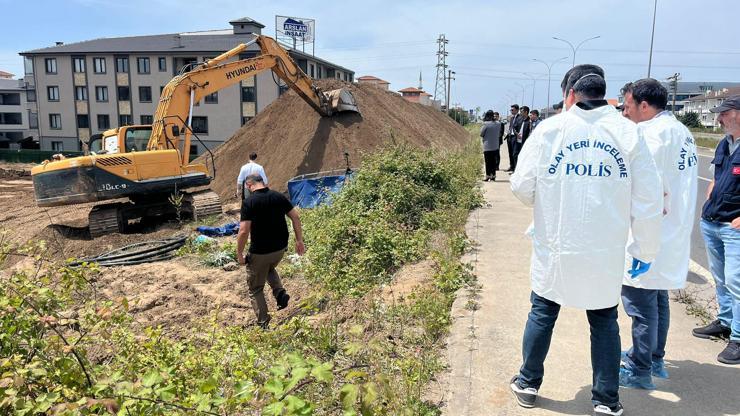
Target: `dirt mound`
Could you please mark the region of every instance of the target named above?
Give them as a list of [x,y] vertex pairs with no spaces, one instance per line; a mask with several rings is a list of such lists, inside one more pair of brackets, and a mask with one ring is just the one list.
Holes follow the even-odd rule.
[[[248,162],[248,155],[253,151],[258,153],[258,162],[264,166],[272,188],[282,192],[286,190],[288,180],[296,175],[345,168],[344,153],[348,152],[353,169],[360,165],[363,152],[371,151],[389,143],[407,143],[416,147],[445,149],[456,148],[466,143],[469,137],[466,131],[446,115],[430,107],[408,102],[396,93],[382,90],[374,86],[350,84],[334,80],[318,81],[319,88],[326,90],[344,87],[353,93],[362,114],[343,113],[330,117],[322,117],[298,96],[291,91],[283,95],[239,130],[214,152],[217,174],[211,186],[225,200],[233,198],[236,180],[241,166]],[[197,162],[210,163],[206,156],[201,156]]]

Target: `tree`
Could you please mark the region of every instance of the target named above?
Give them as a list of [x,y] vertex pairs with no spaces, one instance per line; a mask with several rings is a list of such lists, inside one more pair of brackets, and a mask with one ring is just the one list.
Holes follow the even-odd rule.
[[695,128],[702,127],[698,113],[694,112],[689,112],[682,114],[677,117],[679,121],[683,123],[686,127]]
[[448,115],[461,125],[467,125],[470,121],[470,117],[468,112],[463,109],[459,108],[453,108],[448,110]]

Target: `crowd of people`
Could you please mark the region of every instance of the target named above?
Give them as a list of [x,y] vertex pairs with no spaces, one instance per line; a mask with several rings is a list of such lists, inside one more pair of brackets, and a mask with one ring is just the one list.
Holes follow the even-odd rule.
[[[534,208],[534,221],[528,232],[532,240],[530,311],[523,335],[523,361],[518,374],[510,381],[510,388],[521,407],[534,407],[544,375],[544,363],[561,306],[585,309],[590,327],[593,377],[592,400],[595,415],[621,415],[624,411],[619,399],[619,387],[655,390],[654,378],[669,379],[664,360],[670,318],[668,291],[685,287],[689,263],[691,234],[696,218],[698,163],[696,144],[689,130],[666,109],[668,93],[661,83],[648,77],[623,86],[624,105],[619,109],[607,104],[605,72],[596,65],[577,65],[567,72],[561,84],[563,112],[541,121],[537,112],[514,104],[506,122],[493,111],[486,112],[480,135],[483,140],[487,180],[494,180],[500,163],[500,147],[507,143],[511,189],[523,203]],[[740,365],[740,150],[740,96],[734,96],[712,109],[727,134],[717,147],[711,166],[714,176],[699,221],[708,252],[709,268],[715,280],[719,313],[716,321],[692,331],[699,338],[724,339],[727,343],[716,359],[728,365]],[[620,300],[631,321],[631,347],[622,352],[616,313]]]

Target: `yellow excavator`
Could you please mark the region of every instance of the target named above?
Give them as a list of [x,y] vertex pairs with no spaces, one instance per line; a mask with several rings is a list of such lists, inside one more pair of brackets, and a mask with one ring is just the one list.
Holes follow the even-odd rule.
[[[148,216],[160,216],[180,210],[196,219],[223,212],[218,194],[207,189],[194,192],[181,192],[185,189],[208,186],[215,175],[215,167],[211,153],[212,175],[206,165],[190,163],[190,144],[193,136],[199,140],[190,127],[193,105],[210,94],[267,70],[271,70],[322,116],[330,116],[340,111],[359,112],[354,98],[350,92],[344,89],[321,91],[275,40],[266,36],[257,36],[253,41],[242,44],[224,53],[174,77],[163,89],[152,125],[121,126],[92,137],[89,145],[91,149],[100,149],[84,156],[47,161],[33,168],[31,172],[37,205],[41,207],[68,205],[123,198],[129,200],[96,205],[88,215],[90,235],[94,237],[113,232],[121,232],[129,221]],[[261,54],[253,58],[228,62],[255,42],[260,46]],[[182,195],[182,199],[171,200],[173,194]]]

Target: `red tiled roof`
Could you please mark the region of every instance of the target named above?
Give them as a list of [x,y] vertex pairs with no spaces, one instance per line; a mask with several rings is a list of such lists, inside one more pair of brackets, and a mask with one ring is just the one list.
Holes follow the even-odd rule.
[[414,87],[409,87],[405,88],[398,91],[402,93],[405,92],[410,92],[423,93],[424,91]]
[[359,81],[378,81],[379,84],[390,84],[390,82],[389,82],[373,76],[365,75],[367,76],[363,76],[356,79]]
[[[688,101],[702,101],[707,99],[726,98],[730,96],[736,95],[740,94],[740,87],[733,87],[725,89],[727,91],[712,91],[710,96],[708,96],[705,94],[698,95],[694,97],[690,97]],[[669,91],[669,101],[671,98],[671,94]]]
[[8,77],[12,78],[14,75],[14,74],[0,70],[0,77]]

